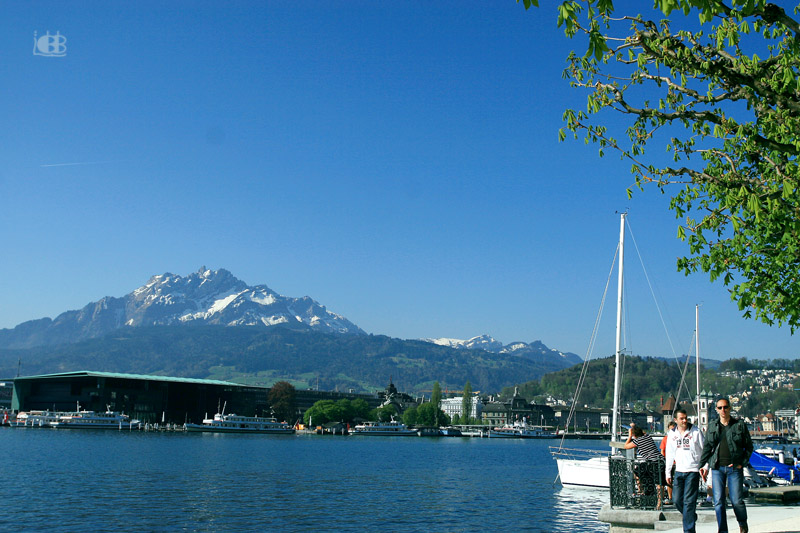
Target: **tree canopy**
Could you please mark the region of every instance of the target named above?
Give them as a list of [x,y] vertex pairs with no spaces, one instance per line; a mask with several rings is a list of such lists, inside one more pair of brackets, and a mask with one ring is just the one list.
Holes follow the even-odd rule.
[[370,415],[370,410],[367,402],[362,399],[358,398],[353,400],[341,399],[337,401],[329,400],[320,400],[314,403],[304,414],[303,419],[305,424],[318,426],[330,422],[339,422],[350,423],[354,422],[356,418],[367,419]]
[[472,390],[471,383],[467,381],[464,388],[462,395],[462,417],[460,417],[464,420],[460,423],[469,424],[472,417],[473,403],[474,400],[472,394]]
[[448,415],[444,413],[441,409],[437,408],[435,403],[433,401],[424,403],[417,407],[416,412],[416,425],[421,426],[428,426],[437,427],[450,425],[450,419]]
[[296,396],[296,391],[293,385],[285,381],[279,381],[270,388],[268,395],[268,402],[275,417],[279,420],[286,421],[290,423],[294,423],[297,410],[295,398]]
[[[763,0],[655,0],[649,14],[616,14],[613,0],[567,0],[558,6],[558,23],[569,37],[582,37],[587,47],[584,53],[570,53],[565,74],[573,86],[588,91],[586,110],[565,110],[561,139],[569,133],[598,144],[601,155],[610,150],[631,162],[634,179],[628,194],[649,184],[671,194],[670,207],[681,222],[677,235],[688,244],[688,255],[678,259],[678,268],[686,273],[706,272],[712,281],[721,279],[745,317],[790,327],[793,333],[800,324],[800,175],[797,164],[800,151],[800,24],[781,7]],[[606,111],[612,110],[628,118],[626,131],[616,132]],[[670,156],[655,155],[646,148],[666,149]],[[526,9],[538,5],[538,0],[523,0]]]

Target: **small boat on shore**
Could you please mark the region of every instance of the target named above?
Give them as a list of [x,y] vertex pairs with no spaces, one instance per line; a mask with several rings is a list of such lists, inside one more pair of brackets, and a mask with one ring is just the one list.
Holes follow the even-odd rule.
[[284,422],[278,422],[274,417],[253,417],[230,414],[216,413],[213,418],[205,418],[201,424],[188,423],[184,424],[184,429],[188,432],[240,433],[283,434],[295,434],[295,428]]
[[389,422],[367,422],[355,426],[351,432],[352,435],[385,436],[418,436],[417,430],[408,428],[405,424],[393,420]]

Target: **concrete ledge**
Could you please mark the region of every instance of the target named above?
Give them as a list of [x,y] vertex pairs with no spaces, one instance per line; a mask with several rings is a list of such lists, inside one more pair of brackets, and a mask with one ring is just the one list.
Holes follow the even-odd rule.
[[630,528],[643,529],[654,529],[654,523],[665,519],[663,513],[659,511],[631,510],[625,509],[612,509],[609,504],[605,504],[598,514],[598,519],[602,522],[609,523],[612,527],[619,526]]
[[795,485],[791,486],[781,486],[758,488],[754,488],[750,489],[750,493],[755,497],[756,501],[763,501],[787,503],[800,501],[800,486]]
[[[634,533],[651,530],[668,531],[677,529],[682,530],[682,515],[672,507],[671,509],[655,511],[627,509],[612,509],[610,504],[606,504],[598,513],[598,518],[601,522],[608,523],[610,533]],[[697,516],[697,524],[710,523],[716,524],[715,514],[713,509],[698,509]]]

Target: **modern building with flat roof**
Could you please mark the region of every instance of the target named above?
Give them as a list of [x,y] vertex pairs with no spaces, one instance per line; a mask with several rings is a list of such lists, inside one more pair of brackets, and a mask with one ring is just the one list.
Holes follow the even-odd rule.
[[[246,416],[270,416],[271,412],[268,400],[269,388],[217,380],[86,371],[80,371],[34,376],[18,377],[13,380],[12,411],[44,410],[73,411],[77,408],[95,411],[118,411],[148,423],[165,422],[170,423],[199,422],[224,407],[226,413],[234,413]],[[330,400],[364,398],[371,407],[380,406],[381,399],[378,395],[317,391],[297,390],[295,401],[299,416],[317,400]]]

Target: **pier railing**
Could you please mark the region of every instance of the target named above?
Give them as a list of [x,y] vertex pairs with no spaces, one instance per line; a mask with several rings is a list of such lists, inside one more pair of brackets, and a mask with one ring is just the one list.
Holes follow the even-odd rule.
[[623,456],[613,456],[609,458],[610,502],[612,508],[655,510],[661,507],[660,502],[664,495],[663,489],[664,485],[664,463],[660,461],[647,461],[640,459],[634,459]]

